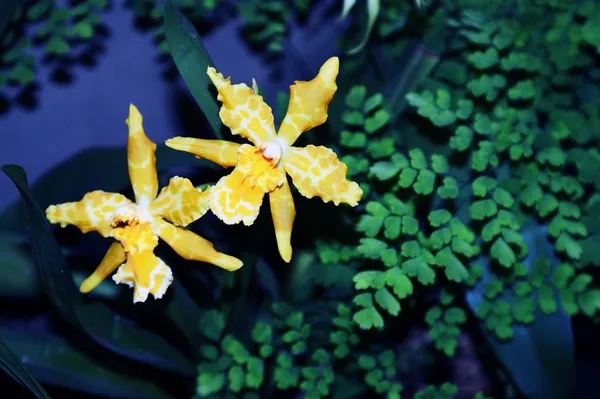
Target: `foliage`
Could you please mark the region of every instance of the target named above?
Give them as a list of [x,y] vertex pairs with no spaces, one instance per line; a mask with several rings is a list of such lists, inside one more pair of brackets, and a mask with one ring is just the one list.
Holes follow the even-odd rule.
[[[36,81],[37,66],[39,62],[34,54],[33,47],[43,45],[43,54],[53,57],[58,67],[63,67],[62,62],[73,56],[76,49],[84,52],[89,51],[91,44],[98,38],[99,28],[102,24],[102,13],[107,7],[109,3],[105,0],[70,1],[62,6],[51,0],[21,2],[18,7],[7,30],[0,37],[0,90],[4,90],[6,85],[11,84],[19,86],[26,86]],[[22,31],[28,32],[25,36]]]

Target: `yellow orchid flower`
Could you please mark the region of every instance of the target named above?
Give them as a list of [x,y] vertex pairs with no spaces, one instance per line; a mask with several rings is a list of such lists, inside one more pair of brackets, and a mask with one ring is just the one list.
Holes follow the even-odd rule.
[[171,269],[153,253],[160,237],[185,259],[203,261],[231,271],[239,269],[243,264],[239,259],[217,252],[210,242],[195,234],[178,226],[184,227],[204,215],[209,209],[209,190],[202,192],[196,189],[188,179],[173,177],[167,186],[158,193],[158,183],[155,154],[156,144],[149,140],[143,129],[142,116],[133,104],[129,107],[129,116],[126,121],[129,130],[127,150],[129,174],[135,197],[135,203],[122,195],[98,190],[86,194],[81,201],[49,206],[46,211],[47,219],[52,223],[58,223],[63,227],[69,224],[77,226],[82,232],[96,231],[105,237],[112,237],[117,240],[110,247],[97,269],[79,286],[82,293],[90,292],[118,268],[112,279],[118,284],[125,284],[134,289],[134,302],[144,302],[151,293],[157,300],[163,296],[173,279]]
[[290,88],[290,99],[287,113],[276,134],[271,108],[246,84],[232,84],[213,68],[209,66],[207,73],[218,91],[218,99],[222,104],[219,115],[224,124],[231,129],[232,133],[246,138],[255,145],[239,144],[227,141],[177,137],[167,140],[166,145],[174,149],[188,152],[226,167],[236,166],[231,174],[222,178],[212,189],[210,196],[210,207],[214,214],[227,224],[243,223],[251,226],[257,217],[265,194],[269,193],[270,204],[279,252],[287,263],[292,257],[291,234],[296,211],[286,174],[290,175],[299,192],[307,198],[320,197],[326,202],[333,201],[336,206],[343,202],[355,207],[363,195],[358,183],[346,180],[347,166],[339,160],[331,149],[321,146],[294,147],[293,145],[302,133],[325,122],[329,103],[337,89],[335,81],[339,70],[339,59],[333,56],[323,64],[315,78],[310,81],[296,81]]

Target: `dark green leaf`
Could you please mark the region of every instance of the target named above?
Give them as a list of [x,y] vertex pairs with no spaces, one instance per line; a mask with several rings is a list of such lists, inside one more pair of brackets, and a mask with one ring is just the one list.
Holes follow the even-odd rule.
[[208,67],[214,67],[215,65],[204,47],[197,31],[190,21],[173,7],[172,1],[166,1],[164,16],[164,29],[169,49],[178,70],[189,89],[211,126],[217,138],[222,139],[221,130],[222,124],[218,115],[219,107],[217,100],[209,90],[211,82],[206,72]]
[[[30,390],[37,398],[50,399],[50,397],[42,386],[35,379],[11,349],[4,343],[5,337],[0,333],[0,368],[22,386]],[[17,334],[16,335],[21,336],[21,334]]]
[[392,115],[401,116],[406,105],[406,94],[415,90],[426,80],[431,72],[437,64],[439,60],[439,55],[426,49],[421,42],[407,47],[401,57],[403,66],[400,73],[396,76],[394,81],[389,86],[392,90],[389,99],[390,108]]
[[[32,374],[36,376],[41,382],[99,396],[126,398],[167,398],[170,397],[151,381],[144,380],[138,377],[114,370],[97,361],[92,357],[76,348],[63,339],[52,335],[43,335],[21,331],[2,329],[0,333],[0,338],[10,345],[18,356],[24,359]],[[36,396],[40,398],[50,398],[46,396]]]

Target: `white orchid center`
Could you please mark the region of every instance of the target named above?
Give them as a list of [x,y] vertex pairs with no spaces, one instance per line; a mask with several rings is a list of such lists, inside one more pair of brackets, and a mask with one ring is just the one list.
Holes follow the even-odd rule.
[[284,151],[284,144],[276,139],[266,142],[262,147],[262,152],[264,157],[276,163],[280,160],[283,155]]

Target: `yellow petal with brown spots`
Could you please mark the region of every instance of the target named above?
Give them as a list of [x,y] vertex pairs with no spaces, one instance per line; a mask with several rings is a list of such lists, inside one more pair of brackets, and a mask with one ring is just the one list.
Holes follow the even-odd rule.
[[161,299],[173,280],[172,270],[159,258],[151,251],[147,250],[142,252],[127,253],[127,259],[125,264],[121,265],[113,277],[113,280],[118,284],[125,284],[134,289],[134,294],[133,303],[145,302],[149,294],[153,295],[155,299]]
[[105,237],[109,236],[111,229],[111,222],[113,213],[120,207],[133,204],[126,197],[120,194],[106,192],[99,190],[85,194],[81,201],[76,202],[72,202],[49,206],[46,210],[46,216],[49,221],[54,224],[60,224],[62,228],[68,225],[75,225],[84,233],[91,231],[96,231]]
[[244,184],[245,175],[237,166],[229,175],[221,178],[215,186],[211,189],[210,204],[212,212],[220,219],[227,224],[235,224],[241,221],[246,225],[252,225],[259,213],[265,192],[260,186],[256,185]]
[[232,142],[220,140],[209,140],[185,137],[175,137],[166,141],[166,146],[176,150],[192,153],[198,158],[203,158],[224,167],[232,167],[236,165],[238,157],[238,152],[240,144]]
[[240,135],[258,146],[271,138],[275,137],[274,120],[271,108],[264,102],[262,96],[253,93],[252,89],[243,83],[239,84],[231,85],[230,78],[225,79],[221,73],[217,73],[216,68],[209,67],[206,72],[217,89],[218,93],[217,99],[223,104],[220,110],[219,115],[224,124],[229,127],[234,135]]
[[288,181],[286,176],[284,183],[280,186],[274,189],[269,195],[269,200],[275,231],[278,249],[283,260],[289,264],[292,256],[291,237],[293,224],[296,213],[294,202]]
[[129,112],[129,116],[126,121],[129,131],[127,150],[129,175],[135,196],[136,202],[141,205],[147,205],[155,199],[158,191],[158,182],[156,168],[156,160],[155,156],[156,144],[151,141],[146,135],[143,129],[141,114],[133,104],[130,104]]
[[182,257],[188,260],[192,260],[206,262],[230,271],[238,270],[243,264],[239,259],[219,252],[215,250],[212,243],[192,232],[172,225],[158,218],[156,224],[159,230],[159,237],[163,240]]
[[332,57],[324,63],[316,77],[310,81],[296,81],[294,85],[290,86],[290,98],[287,113],[279,128],[278,137],[284,139],[288,145],[293,145],[294,143],[303,132],[320,125],[324,123],[327,119],[328,106],[334,95],[337,89],[336,80],[339,69],[339,59],[336,57]]
[[88,293],[94,289],[120,266],[126,259],[126,254],[120,242],[116,241],[112,243],[97,269],[86,279],[81,283],[79,290],[83,293]]
[[154,216],[163,217],[172,223],[179,226],[186,226],[203,216],[209,210],[209,192],[204,193],[194,187],[190,180],[176,176],[170,179],[168,186],[164,187],[159,194],[155,201],[150,204],[149,210]]
[[287,150],[283,158],[284,169],[293,178],[293,183],[301,194],[309,198],[316,196],[321,197],[324,202],[334,201],[335,206],[342,202],[353,206],[357,205],[363,194],[362,190],[357,183],[346,179],[347,167],[343,162],[339,161],[335,153],[327,147],[310,145],[303,148],[292,147]]

